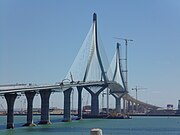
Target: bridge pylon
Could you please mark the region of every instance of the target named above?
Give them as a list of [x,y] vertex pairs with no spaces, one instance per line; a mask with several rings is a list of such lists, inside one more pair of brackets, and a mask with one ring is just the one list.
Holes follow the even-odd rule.
[[121,113],[121,99],[127,92],[128,94],[127,90],[123,74],[121,61],[120,54],[120,45],[118,42],[116,48],[115,62],[115,66],[113,74],[112,81],[117,81],[115,82],[119,83],[122,88],[121,91],[111,90],[110,92],[116,100],[115,99],[116,103],[116,109],[117,113]]
[[96,91],[96,92],[92,89],[89,87],[84,87],[91,95],[92,99],[91,97],[91,115],[98,115],[99,113],[99,99],[98,97],[101,92],[107,87],[107,79],[106,75],[102,61],[99,49],[97,35],[97,16],[95,12],[93,15],[93,20],[92,35],[93,33],[92,38],[92,44],[91,51],[86,68],[83,80],[85,82],[87,79],[88,74],[90,73],[89,70],[92,63],[93,58],[94,54],[97,59],[98,64],[99,64],[101,75],[101,81],[103,81],[105,85],[98,89],[96,88],[95,87]]
[[107,79],[106,75],[102,61],[101,56],[99,50],[97,35],[97,16],[95,12],[93,15],[93,26],[92,31],[93,29],[92,35],[93,33],[92,38],[92,46],[91,51],[87,64],[83,80],[84,82],[88,79],[87,78],[91,64],[92,64],[93,56],[96,55],[98,62],[99,65],[101,70],[101,75],[102,75],[101,79],[106,83],[107,83]]

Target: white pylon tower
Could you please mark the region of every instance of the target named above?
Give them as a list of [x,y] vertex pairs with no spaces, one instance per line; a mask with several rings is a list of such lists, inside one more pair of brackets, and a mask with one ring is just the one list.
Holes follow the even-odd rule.
[[93,55],[96,55],[98,60],[98,63],[100,67],[103,81],[106,83],[107,83],[107,80],[105,72],[101,58],[98,45],[97,34],[97,16],[95,12],[93,15],[93,37],[92,35],[93,40],[91,53],[89,58],[88,61],[86,68],[85,73],[83,80],[84,82],[86,81],[90,66],[92,62]]

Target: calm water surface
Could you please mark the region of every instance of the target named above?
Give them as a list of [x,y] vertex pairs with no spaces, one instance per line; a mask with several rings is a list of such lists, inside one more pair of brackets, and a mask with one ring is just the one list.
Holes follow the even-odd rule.
[[[26,116],[16,116],[14,120],[15,124],[15,128],[13,129],[6,129],[6,116],[0,116],[0,135],[90,135],[90,129],[95,128],[101,128],[103,131],[103,135],[180,135],[180,117],[132,117],[132,119],[113,119],[89,119],[77,121],[68,122],[66,123],[60,122],[62,117],[58,116],[51,116],[51,118],[52,124],[48,125],[39,125],[35,127],[22,127],[21,125],[25,123],[26,119]],[[39,116],[34,116],[34,122],[37,123],[40,118]]]

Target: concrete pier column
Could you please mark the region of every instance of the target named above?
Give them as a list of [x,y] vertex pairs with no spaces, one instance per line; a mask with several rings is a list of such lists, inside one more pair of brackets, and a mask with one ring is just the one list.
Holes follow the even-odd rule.
[[70,88],[68,89],[63,92],[64,94],[64,117],[63,122],[67,122],[71,121],[71,117],[70,104],[70,100],[71,96],[72,88]]
[[82,119],[82,91],[83,87],[77,87],[78,93],[78,119]]
[[126,103],[127,112],[129,112],[130,108],[130,101],[127,100]]
[[121,97],[115,97],[116,103],[116,111],[117,113],[121,113]]
[[88,87],[84,87],[91,95],[91,115],[98,115],[99,113],[99,95],[107,86],[106,85],[101,88],[95,93],[90,89]]
[[91,93],[91,115],[98,115],[99,113],[99,97],[98,99],[99,94],[97,93]]
[[14,127],[14,122],[13,124],[14,120],[14,103],[17,96],[17,94],[16,93],[10,94],[12,93],[8,93],[4,95],[7,103],[7,129],[15,128]]
[[27,101],[27,123],[22,126],[35,126],[35,124],[33,122],[33,100],[36,93],[35,91],[26,91],[25,94]]
[[126,101],[123,97],[123,113],[126,113]]
[[139,105],[136,101],[136,111],[138,114],[139,110]]
[[134,102],[132,102],[132,112],[134,112]]
[[128,108],[129,108],[128,104],[128,100],[126,100],[126,114],[128,112]]
[[45,89],[47,90],[41,90],[39,91],[41,98],[41,121],[37,124],[50,124],[51,122],[50,123],[49,112],[49,99],[51,94],[51,90],[49,89]]

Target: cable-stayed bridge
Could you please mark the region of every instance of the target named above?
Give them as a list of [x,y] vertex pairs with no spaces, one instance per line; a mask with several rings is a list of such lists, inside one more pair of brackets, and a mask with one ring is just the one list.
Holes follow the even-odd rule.
[[[25,126],[33,125],[33,113],[32,115],[33,107],[33,100],[36,93],[40,94],[41,100],[41,119],[39,124],[46,124],[50,123],[49,112],[49,102],[50,96],[52,92],[64,92],[64,121],[71,121],[71,114],[70,110],[71,102],[71,96],[73,88],[76,88],[78,93],[78,116],[80,120],[82,117],[82,92],[87,91],[91,96],[91,115],[99,115],[99,96],[103,91],[107,90],[107,95],[110,94],[115,98],[116,104],[116,112],[119,113],[133,113],[134,111],[139,112],[138,108],[141,108],[141,111],[146,111],[149,109],[157,109],[157,107],[137,100],[132,97],[128,94],[127,86],[127,82],[125,82],[125,77],[122,70],[122,64],[120,58],[119,44],[117,42],[117,46],[115,54],[111,64],[109,64],[102,46],[100,46],[101,42],[98,35],[97,26],[97,17],[95,13],[93,15],[93,21],[92,25],[82,46],[70,69],[65,78],[67,80],[71,80],[67,83],[63,82],[63,81],[57,84],[49,85],[34,85],[28,84],[8,86],[0,86],[0,95],[4,96],[6,100],[7,104],[7,128],[14,128],[13,121],[14,103],[18,95],[25,94],[27,101],[27,122]],[[121,106],[121,99],[123,99],[123,112]]]

